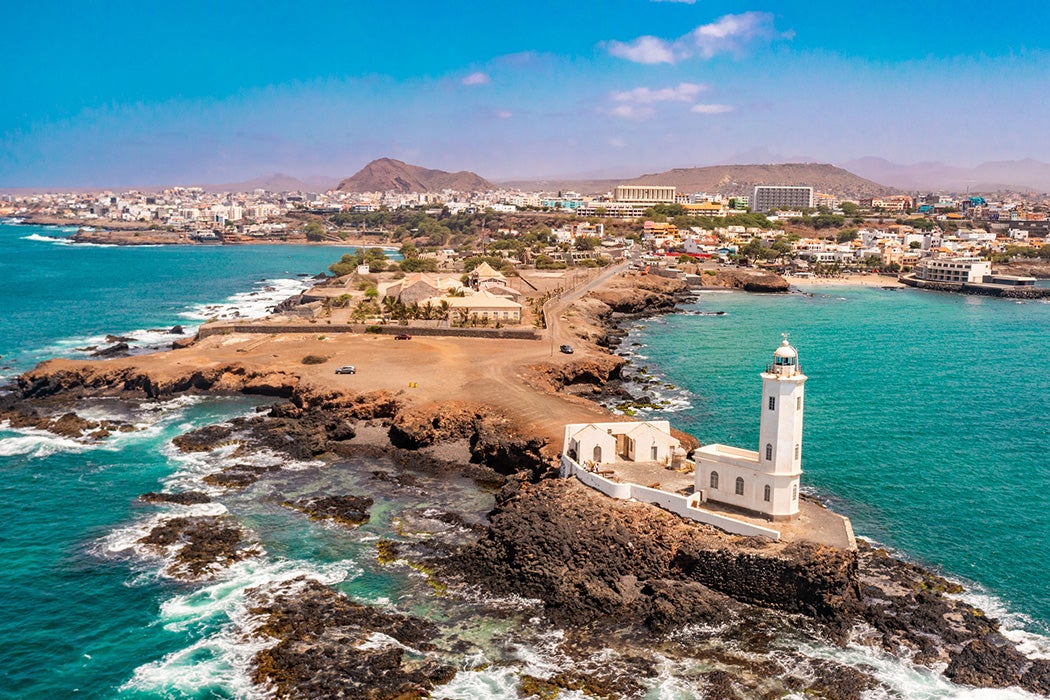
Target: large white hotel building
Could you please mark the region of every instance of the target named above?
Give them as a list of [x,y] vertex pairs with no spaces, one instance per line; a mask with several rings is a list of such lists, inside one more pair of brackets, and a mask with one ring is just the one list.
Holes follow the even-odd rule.
[[812,187],[801,186],[760,185],[755,187],[754,194],[751,203],[753,212],[763,213],[775,209],[784,209],[793,210],[814,208],[814,193]]

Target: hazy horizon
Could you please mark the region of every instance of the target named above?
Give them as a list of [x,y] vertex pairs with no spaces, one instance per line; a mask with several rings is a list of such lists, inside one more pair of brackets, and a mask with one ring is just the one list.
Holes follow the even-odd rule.
[[151,186],[236,183],[279,172],[296,177],[346,178],[375,158],[390,157],[441,170],[472,170],[491,180],[579,177],[587,173],[634,174],[725,163],[746,153],[799,154],[816,162],[841,164],[872,155],[900,164],[940,162],[958,167],[1029,158],[1050,162],[1050,144],[1040,137],[1050,125],[1046,111],[1025,108],[1025,97],[1045,94],[1050,72],[1049,8],[1007,0],[989,21],[987,7],[967,0],[932,16],[900,2],[847,9],[826,0],[800,1],[618,0],[564,4],[544,0],[528,6],[408,2],[380,6],[313,2],[294,11],[257,4],[188,2],[172,13],[122,1],[101,12],[79,3],[16,6],[5,12],[10,28],[3,47],[5,107],[0,108],[0,188]]

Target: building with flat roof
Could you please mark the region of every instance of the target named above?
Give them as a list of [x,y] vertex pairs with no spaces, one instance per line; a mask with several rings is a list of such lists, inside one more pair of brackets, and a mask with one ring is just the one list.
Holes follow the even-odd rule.
[[662,203],[673,204],[676,200],[676,187],[672,186],[642,185],[622,185],[615,188],[615,202],[657,204]]
[[812,187],[802,186],[759,185],[755,189],[752,199],[752,208],[754,212],[762,213],[775,209],[808,209],[814,207],[814,195]]
[[985,276],[991,276],[991,263],[976,257],[955,257],[951,258],[931,259],[916,267],[915,274],[916,278],[927,281],[935,282],[962,283],[980,283],[984,281]]

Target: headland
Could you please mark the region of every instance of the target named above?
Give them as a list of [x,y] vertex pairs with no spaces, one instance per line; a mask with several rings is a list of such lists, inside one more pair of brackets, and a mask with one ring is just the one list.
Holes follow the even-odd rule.
[[[612,500],[556,475],[564,424],[616,420],[593,399],[617,397],[624,360],[608,351],[616,345],[620,321],[672,310],[688,293],[683,281],[611,267],[546,304],[547,327],[534,339],[416,335],[405,341],[386,333],[330,333],[318,322],[315,332],[216,333],[168,352],[101,361],[51,360],[20,376],[16,394],[5,399],[2,417],[89,440],[122,426],[98,425],[75,414],[81,400],[101,395],[143,401],[189,393],[243,393],[275,397],[274,407],[233,426],[195,432],[177,445],[184,450],[205,450],[228,443],[235,430],[296,459],[385,451],[415,468],[442,469],[500,488],[486,523],[454,543],[436,538],[421,548],[376,547],[378,556],[419,566],[446,591],[477,587],[490,594],[538,599],[547,623],[566,629],[573,648],[660,646],[661,652],[715,664],[708,681],[718,697],[774,691],[797,692],[852,699],[880,685],[873,675],[833,660],[818,663],[776,645],[778,636],[830,644],[861,643],[939,670],[952,680],[980,687],[1020,686],[1039,693],[1050,693],[1050,662],[1025,658],[999,631],[998,623],[953,596],[955,584],[862,543],[858,552],[802,540],[778,542],[736,535],[685,520],[645,503]],[[450,676],[448,664],[416,665],[400,652],[378,659],[373,651],[347,652],[338,641],[346,628],[383,631],[440,659],[441,650],[428,645],[435,627],[415,618],[374,614],[313,583],[301,582],[281,590],[254,590],[258,613],[269,615],[266,633],[280,641],[255,659],[257,682],[276,684],[288,697],[320,697],[355,684],[379,688],[383,682],[362,670],[380,663],[396,681],[374,696],[387,697],[434,687]],[[222,520],[173,523],[149,536],[156,542],[191,541],[185,569],[191,580],[251,553]],[[634,678],[654,672],[650,662],[635,661],[604,670],[530,680],[547,694],[588,687],[601,696],[630,695],[639,689]],[[232,490],[267,476],[265,470],[241,468],[216,477]],[[666,635],[692,625],[707,629],[702,644],[679,644]],[[303,664],[298,649],[309,640],[333,665]],[[739,641],[748,657],[732,658],[717,646],[725,637]],[[342,504],[354,520],[365,505],[361,495]],[[806,672],[784,677],[784,654]],[[300,503],[300,507],[322,512],[332,504]],[[334,368],[351,363],[355,374],[336,374]],[[695,437],[675,434],[682,443],[695,448]],[[572,355],[557,351],[560,344],[572,344]],[[457,523],[453,506],[442,516]]]

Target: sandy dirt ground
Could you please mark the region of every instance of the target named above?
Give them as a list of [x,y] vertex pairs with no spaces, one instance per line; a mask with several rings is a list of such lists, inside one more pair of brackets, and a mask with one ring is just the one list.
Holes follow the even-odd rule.
[[[183,376],[197,369],[239,365],[259,373],[281,372],[297,376],[308,385],[356,393],[384,390],[394,391],[403,402],[422,407],[456,400],[490,405],[508,418],[508,431],[547,438],[550,452],[560,452],[564,424],[613,419],[605,410],[593,402],[554,391],[539,378],[538,366],[578,362],[603,351],[581,340],[579,330],[562,321],[570,304],[623,270],[623,265],[610,267],[549,305],[554,326],[537,340],[413,336],[410,340],[396,340],[393,335],[359,334],[325,334],[322,326],[316,334],[236,334],[211,336],[190,347],[156,354],[90,362],[100,368],[134,366],[160,379]],[[85,361],[51,360],[51,368],[83,365]],[[302,364],[302,359],[309,354],[327,358],[322,364]],[[336,367],[354,364],[357,374],[335,374]],[[561,343],[571,343],[576,351],[570,355],[559,352]]]
[[833,277],[807,277],[785,276],[790,285],[802,287],[823,286],[856,286],[879,287],[900,287],[905,286],[894,277],[874,274],[845,275]]

